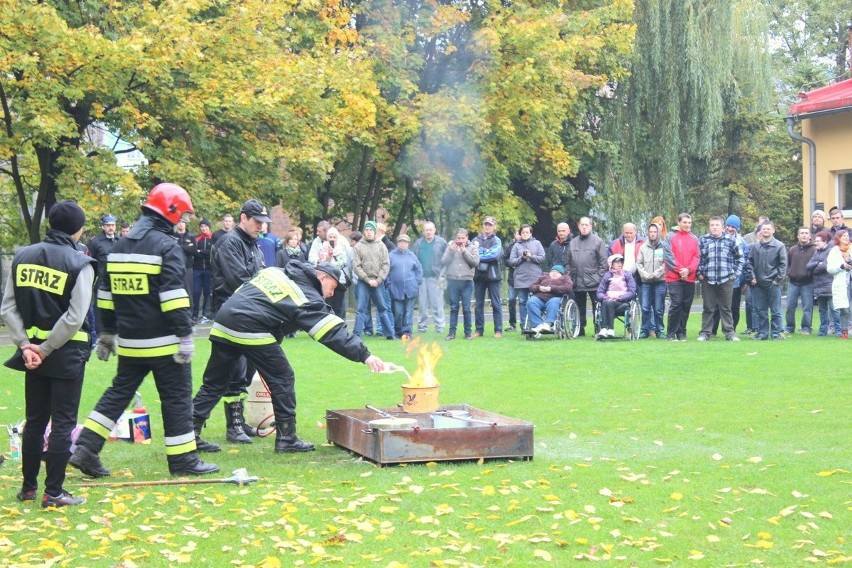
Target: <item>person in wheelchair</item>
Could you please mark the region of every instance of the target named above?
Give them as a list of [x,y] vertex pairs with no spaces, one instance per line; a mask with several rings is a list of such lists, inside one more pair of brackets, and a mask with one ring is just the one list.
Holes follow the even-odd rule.
[[621,254],[613,254],[608,258],[609,270],[604,276],[599,285],[597,292],[597,298],[600,304],[600,329],[597,338],[615,338],[614,327],[615,316],[624,314],[630,303],[636,296],[636,285],[632,274],[627,271],[623,270],[624,258]]
[[[541,275],[529,286],[530,295],[527,305],[527,312],[530,332],[539,333],[546,333],[553,332],[562,298],[573,290],[573,283],[569,275],[565,273],[565,268],[561,265],[553,265],[548,272]],[[544,310],[544,319],[541,318]]]

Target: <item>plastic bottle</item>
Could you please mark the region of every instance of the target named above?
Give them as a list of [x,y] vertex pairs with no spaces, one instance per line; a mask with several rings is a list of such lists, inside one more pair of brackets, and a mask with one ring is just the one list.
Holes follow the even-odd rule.
[[134,407],[131,420],[133,429],[133,442],[138,443],[151,444],[150,418],[145,407],[141,405],[141,396],[137,402],[139,406]]
[[10,435],[10,458],[13,460],[21,460],[21,440],[19,432],[17,426],[13,426]]

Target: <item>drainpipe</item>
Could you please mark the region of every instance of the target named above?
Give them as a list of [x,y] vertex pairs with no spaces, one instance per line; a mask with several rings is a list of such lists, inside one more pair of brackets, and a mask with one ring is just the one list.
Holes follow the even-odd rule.
[[809,179],[810,209],[809,216],[812,216],[816,208],[816,150],[814,141],[808,138],[798,134],[793,130],[794,118],[788,116],[786,119],[788,133],[791,138],[801,143],[806,143],[809,147]]

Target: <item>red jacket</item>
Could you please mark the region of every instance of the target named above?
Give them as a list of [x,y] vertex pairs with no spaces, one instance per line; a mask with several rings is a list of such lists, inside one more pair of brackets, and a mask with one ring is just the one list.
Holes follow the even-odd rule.
[[689,273],[684,281],[694,283],[699,262],[698,238],[692,232],[683,232],[676,229],[668,233],[663,244],[666,268],[665,275],[665,281],[669,283],[681,281],[679,271],[685,267],[689,269]]

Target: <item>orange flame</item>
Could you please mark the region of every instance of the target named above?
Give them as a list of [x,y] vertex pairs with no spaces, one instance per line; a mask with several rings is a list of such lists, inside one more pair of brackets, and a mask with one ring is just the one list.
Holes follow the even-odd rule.
[[443,353],[438,343],[433,343],[429,345],[420,346],[417,352],[417,366],[407,386],[416,387],[430,387],[440,385],[434,373],[435,368]]

